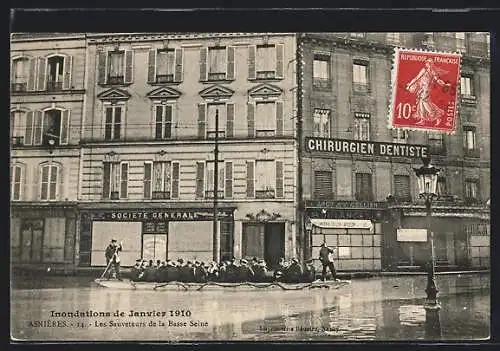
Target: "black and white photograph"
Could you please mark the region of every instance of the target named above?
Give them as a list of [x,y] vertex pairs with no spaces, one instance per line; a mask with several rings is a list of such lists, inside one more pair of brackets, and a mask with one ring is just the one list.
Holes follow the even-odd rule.
[[302,341],[477,341],[491,338],[490,241],[491,164],[490,147],[490,32],[403,32],[13,32],[10,36],[10,341]]

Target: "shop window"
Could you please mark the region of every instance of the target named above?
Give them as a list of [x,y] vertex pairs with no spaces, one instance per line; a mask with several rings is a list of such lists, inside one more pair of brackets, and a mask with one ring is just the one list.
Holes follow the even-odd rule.
[[360,61],[356,60],[353,64],[353,88],[355,92],[367,92],[369,87],[368,84],[368,63],[364,61]]
[[[172,105],[156,105],[154,109],[155,111],[155,139],[168,139],[172,138],[172,113],[173,109]],[[118,123],[118,129],[119,127],[119,121]],[[119,137],[119,130],[118,135]]]
[[20,254],[21,262],[32,263],[41,262],[43,257],[44,235],[44,219],[38,218],[36,219],[24,219],[21,224],[21,243]]
[[357,140],[361,140],[366,141],[370,140],[370,114],[368,113],[355,113],[354,116],[354,139]]
[[317,137],[330,138],[330,127],[331,123],[330,118],[331,112],[329,109],[325,109],[315,108],[313,115],[313,136]]
[[25,179],[25,166],[21,164],[15,164],[11,166],[11,200],[16,201],[22,200],[23,196],[23,190]]
[[104,162],[103,180],[103,184],[102,195],[103,199],[108,199],[113,200],[124,199],[128,197],[128,171],[129,173],[128,163],[110,162]]
[[144,166],[144,198],[149,199],[169,199],[178,197],[179,171],[179,164],[176,162],[173,163],[168,161],[166,162],[146,162]]
[[277,61],[276,49],[275,45],[258,45],[256,49],[257,56],[256,65],[256,79],[272,79],[276,77],[276,71]]
[[46,89],[49,91],[57,91],[62,90],[63,86],[64,75],[64,71],[65,56],[52,56],[47,59],[47,82]]
[[21,57],[14,60],[12,64],[11,83],[11,92],[23,92],[27,91],[29,75],[34,73],[30,71],[30,59],[26,57]]
[[326,55],[321,55],[317,54],[319,55],[314,55],[313,66],[313,87],[318,90],[327,89],[331,89],[330,60],[330,56]]
[[332,171],[314,171],[314,198],[318,200],[333,200],[333,192]]
[[355,199],[358,201],[373,201],[372,175],[369,173],[356,173],[356,188]]
[[59,190],[61,174],[61,166],[57,164],[45,164],[40,166],[40,173],[39,177],[40,181],[39,188],[39,199],[47,201],[59,199]]
[[122,120],[123,106],[112,105],[114,106],[109,106],[105,107],[105,123],[104,140],[119,140],[121,136]]
[[410,177],[406,175],[395,175],[394,178],[394,196],[397,200],[405,202],[411,202],[410,181]]

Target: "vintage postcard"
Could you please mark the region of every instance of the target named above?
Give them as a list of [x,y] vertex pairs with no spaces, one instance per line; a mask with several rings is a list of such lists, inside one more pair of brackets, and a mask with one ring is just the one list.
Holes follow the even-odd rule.
[[11,341],[251,341],[482,340],[490,338],[490,34],[486,32],[222,33],[18,33],[11,34],[10,121],[10,185]]

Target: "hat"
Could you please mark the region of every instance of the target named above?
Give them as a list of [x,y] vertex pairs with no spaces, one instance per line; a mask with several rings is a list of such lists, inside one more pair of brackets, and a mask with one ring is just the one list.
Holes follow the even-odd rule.
[[298,263],[299,262],[297,258],[293,258],[292,261],[293,262]]
[[253,256],[252,261],[258,261],[258,260],[255,256],[254,258]]
[[245,259],[241,259],[240,262],[241,263],[247,264],[249,262]]
[[181,258],[180,257],[177,261],[182,264],[183,262],[184,264],[184,260]]
[[113,238],[112,240],[111,238],[111,242],[117,242],[117,240]]
[[192,264],[192,261],[189,260],[185,263],[189,264]]

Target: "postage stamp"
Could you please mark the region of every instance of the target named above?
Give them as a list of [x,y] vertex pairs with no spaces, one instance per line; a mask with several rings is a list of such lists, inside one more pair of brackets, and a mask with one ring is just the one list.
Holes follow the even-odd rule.
[[449,53],[402,49],[395,49],[395,53],[392,80],[392,98],[390,102],[390,128],[396,128],[433,131],[451,134],[455,131],[457,113],[457,98],[459,91],[461,55],[457,53]]

